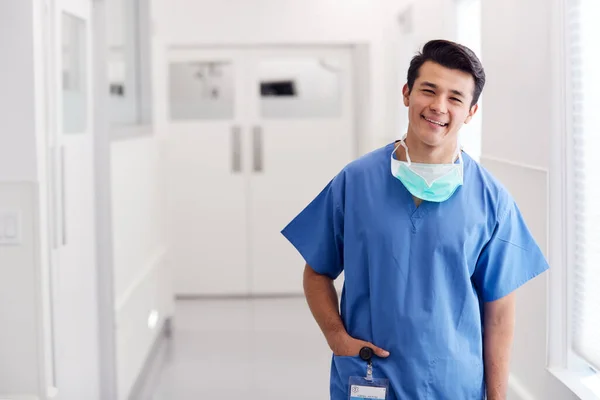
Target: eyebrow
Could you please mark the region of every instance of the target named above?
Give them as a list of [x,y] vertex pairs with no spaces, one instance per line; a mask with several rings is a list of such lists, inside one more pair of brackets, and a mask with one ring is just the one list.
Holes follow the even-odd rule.
[[[430,82],[425,81],[421,83],[421,86],[424,86],[429,87],[433,89],[437,89],[439,87],[435,84]],[[458,96],[465,98],[465,95],[461,92],[457,90],[451,90],[451,94],[452,93]]]

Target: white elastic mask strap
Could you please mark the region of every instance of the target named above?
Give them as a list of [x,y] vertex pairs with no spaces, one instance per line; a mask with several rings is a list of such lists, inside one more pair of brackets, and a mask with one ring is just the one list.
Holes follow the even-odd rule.
[[455,161],[457,155],[459,159],[461,164],[463,164],[462,153],[462,146],[460,142],[460,140],[458,140],[456,149],[452,162],[453,164]]
[[400,141],[400,145],[403,147],[404,147],[406,155],[407,163],[410,167],[411,163],[410,156],[409,157],[408,149],[404,141],[404,139],[403,137]]

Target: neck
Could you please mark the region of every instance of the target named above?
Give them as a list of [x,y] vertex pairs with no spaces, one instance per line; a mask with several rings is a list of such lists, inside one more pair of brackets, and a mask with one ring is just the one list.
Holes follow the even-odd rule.
[[[405,139],[405,143],[409,150],[409,154],[411,161],[416,163],[439,164],[449,163],[455,161],[456,145],[456,141],[451,141],[440,146],[431,146],[424,143],[409,133]],[[396,156],[399,160],[406,161],[406,152],[403,146],[399,146],[396,152]]]

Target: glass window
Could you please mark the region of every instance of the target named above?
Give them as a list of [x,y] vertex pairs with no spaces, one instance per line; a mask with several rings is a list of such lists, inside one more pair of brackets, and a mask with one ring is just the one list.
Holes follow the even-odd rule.
[[87,93],[86,86],[87,81],[86,76],[86,32],[85,21],[69,14],[62,13],[62,96],[63,132],[67,134],[84,133],[87,129],[87,102],[86,97]]
[[261,61],[259,65],[259,79],[260,111],[262,118],[273,119],[300,118],[332,118],[341,116],[342,104],[340,66],[333,60],[314,58],[304,59],[273,59]]
[[568,2],[567,40],[568,68],[567,85],[569,96],[569,126],[570,170],[568,176],[570,181],[569,190],[571,206],[567,210],[570,216],[569,220],[572,225],[570,264],[572,269],[570,286],[572,295],[570,330],[571,330],[571,350],[583,360],[600,372],[600,257],[600,174],[596,173],[597,169],[597,150],[600,146],[600,137],[598,133],[596,112],[600,106],[600,54],[597,50],[597,39],[600,35],[600,3],[596,0],[581,0],[574,2]]
[[232,119],[234,115],[234,79],[232,63],[218,61],[208,62],[179,62],[171,63],[169,67],[169,94],[170,116],[171,120],[187,120],[202,119],[209,120]]
[[110,120],[114,126],[120,126],[143,125],[151,123],[151,101],[150,50],[150,41],[148,3],[144,0],[106,0],[106,37],[107,49]]

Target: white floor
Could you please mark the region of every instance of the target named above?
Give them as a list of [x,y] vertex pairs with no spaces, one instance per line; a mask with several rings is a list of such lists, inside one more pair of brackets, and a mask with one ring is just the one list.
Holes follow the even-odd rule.
[[152,379],[151,400],[190,400],[207,399],[230,400],[324,400],[329,398],[329,373],[331,353],[303,298],[287,299],[233,300],[187,300],[178,302],[173,323],[173,335],[167,343],[165,358],[158,376]]

